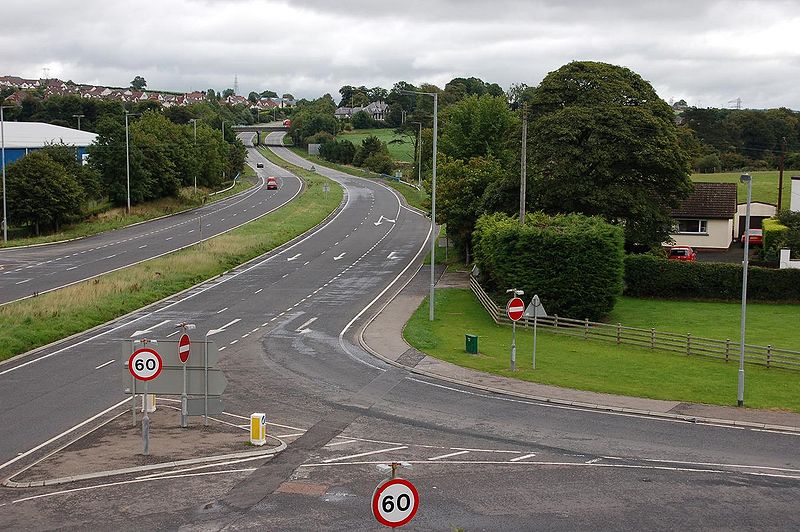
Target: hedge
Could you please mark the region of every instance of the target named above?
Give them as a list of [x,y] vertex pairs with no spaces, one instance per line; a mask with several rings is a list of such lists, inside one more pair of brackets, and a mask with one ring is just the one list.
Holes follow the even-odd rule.
[[612,310],[617,297],[622,293],[623,277],[624,236],[621,228],[607,223],[600,218],[573,214],[550,217],[542,213],[528,214],[525,226],[520,226],[518,218],[501,213],[479,217],[473,236],[474,261],[481,271],[482,281],[490,291],[503,292],[511,287],[525,290],[526,300],[537,293],[548,313],[562,316],[598,320]]
[[[650,255],[630,255],[625,258],[625,296],[688,299],[737,300],[741,299],[742,275],[742,266],[738,264],[672,261]],[[785,302],[800,302],[800,269],[774,269],[758,267],[750,267],[748,271],[748,299],[760,301]]]
[[789,231],[789,227],[780,223],[778,220],[771,218],[763,220],[762,228],[763,232],[763,254],[765,259],[775,261],[779,260],[780,249],[787,246]]

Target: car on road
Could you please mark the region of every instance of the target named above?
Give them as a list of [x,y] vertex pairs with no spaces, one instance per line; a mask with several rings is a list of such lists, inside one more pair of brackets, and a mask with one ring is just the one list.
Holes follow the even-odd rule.
[[[751,228],[749,232],[749,237],[748,241],[750,246],[763,246],[763,230]],[[740,240],[743,247],[744,243],[745,234],[743,234]]]
[[667,257],[669,260],[688,261],[697,261],[697,253],[692,247],[688,246],[673,246],[668,250]]
[[264,167],[263,163],[260,163],[260,162],[256,164],[257,169],[258,168],[262,168]]
[[271,176],[267,178],[267,182],[266,186],[267,190],[277,190],[278,188],[278,184],[276,178],[272,176]]

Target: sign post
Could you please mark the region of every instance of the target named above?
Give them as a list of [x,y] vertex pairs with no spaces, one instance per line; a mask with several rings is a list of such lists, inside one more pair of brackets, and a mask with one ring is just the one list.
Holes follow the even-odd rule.
[[548,316],[538,296],[539,295],[534,295],[532,300],[525,312],[525,316],[534,318],[533,337],[532,369],[536,369],[536,356],[537,334],[537,323],[538,317],[546,318]]
[[512,321],[512,334],[511,357],[511,370],[516,371],[516,323],[522,316],[525,310],[524,302],[517,296],[525,294],[522,290],[513,288],[506,291],[513,293],[513,298],[507,303],[507,315]]
[[178,349],[179,359],[182,364],[182,375],[183,385],[181,399],[181,427],[185,429],[188,425],[188,408],[187,387],[186,364],[190,355],[191,342],[189,336],[184,333],[180,338],[178,345]]
[[[163,362],[160,356],[154,349],[143,347],[133,352],[128,361],[129,370],[133,377],[144,382],[144,396],[147,397],[149,381],[158,377],[162,370]],[[145,407],[142,421],[143,455],[149,455],[149,415]],[[146,345],[149,340],[143,339],[141,343]]]
[[377,521],[384,526],[395,528],[407,524],[415,515],[419,506],[419,495],[417,490],[411,482],[405,479],[393,477],[384,481],[376,487],[372,500],[372,512]]

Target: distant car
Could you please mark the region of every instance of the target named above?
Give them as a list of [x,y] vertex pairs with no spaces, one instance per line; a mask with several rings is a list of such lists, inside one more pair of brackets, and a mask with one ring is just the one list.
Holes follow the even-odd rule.
[[291,127],[292,122],[290,119],[286,119],[283,121],[283,125],[286,127]]
[[666,257],[671,260],[686,261],[696,261],[697,257],[697,253],[691,247],[687,246],[675,246],[670,248]]
[[266,186],[267,190],[277,190],[278,188],[278,184],[276,178],[272,176],[271,176],[269,177],[268,177]]
[[262,168],[264,167],[263,163],[260,163],[260,162],[256,164],[257,169],[258,168]]
[[[749,232],[749,246],[763,246],[763,230],[751,228]],[[743,234],[740,241],[744,246],[744,239],[745,235]]]

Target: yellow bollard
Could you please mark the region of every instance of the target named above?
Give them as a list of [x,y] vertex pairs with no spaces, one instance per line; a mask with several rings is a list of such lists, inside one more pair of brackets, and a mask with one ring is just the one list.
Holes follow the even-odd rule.
[[266,443],[266,415],[263,413],[252,413],[250,420],[250,442],[252,445],[261,446]]

